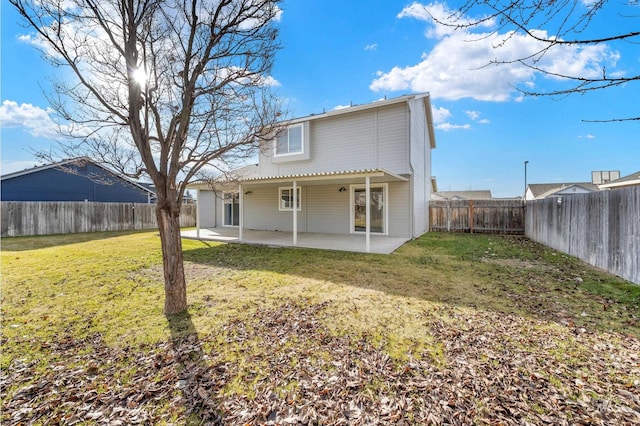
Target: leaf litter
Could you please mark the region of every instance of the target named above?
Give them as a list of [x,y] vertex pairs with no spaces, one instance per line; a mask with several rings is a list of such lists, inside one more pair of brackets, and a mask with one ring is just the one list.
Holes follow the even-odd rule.
[[413,424],[452,425],[477,424],[484,425],[640,425],[640,343],[635,336],[596,334],[580,328],[555,325],[507,314],[465,310],[440,304],[419,316],[442,356],[427,349],[422,353],[408,353],[404,359],[392,359],[381,343],[364,333],[330,330],[324,320],[331,311],[331,302],[313,304],[287,300],[276,308],[258,308],[252,318],[228,320],[218,335],[189,336],[140,347],[109,347],[98,333],[80,340],[69,335],[48,343],[32,341],[52,354],[48,364],[16,358],[1,372],[2,425],[67,424],[107,424],[304,425],[308,424],[339,425]]

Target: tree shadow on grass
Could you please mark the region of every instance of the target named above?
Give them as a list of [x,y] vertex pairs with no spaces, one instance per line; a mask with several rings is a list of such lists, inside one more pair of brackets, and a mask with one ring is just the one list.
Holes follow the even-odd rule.
[[225,424],[219,407],[220,402],[217,397],[219,381],[214,377],[216,371],[212,369],[207,361],[208,358],[204,351],[191,317],[188,311],[173,315],[166,315],[171,335],[171,344],[176,361],[178,383],[176,385],[182,393],[181,403],[184,407],[184,424],[191,425],[220,425]]
[[84,233],[62,234],[32,236],[10,237],[2,236],[2,251],[23,251],[47,248],[74,244],[101,240],[140,233],[149,232],[154,230],[131,230],[127,231],[90,232]]
[[[522,238],[492,237],[441,237],[434,235],[410,242],[391,255],[382,255],[295,248],[273,248],[240,244],[223,244],[184,251],[184,260],[200,264],[243,271],[266,271],[355,287],[382,292],[393,295],[502,313],[510,313],[565,324],[574,322],[605,331],[611,329],[613,320],[624,326],[619,316],[614,317],[595,301],[597,297],[576,283],[576,276],[580,276],[580,280],[598,282],[617,279],[601,273],[580,261],[562,260],[562,256],[550,256],[554,261],[547,260],[546,249]],[[639,312],[631,299],[613,303],[629,318],[627,326],[638,327],[634,316]],[[511,261],[498,262],[503,258]],[[629,287],[620,281],[620,286]]]

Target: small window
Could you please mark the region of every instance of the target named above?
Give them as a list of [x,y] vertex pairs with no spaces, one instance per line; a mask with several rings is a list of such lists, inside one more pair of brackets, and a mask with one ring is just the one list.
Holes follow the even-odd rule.
[[299,154],[303,152],[303,125],[301,124],[290,126],[278,134],[275,141],[275,155],[278,156],[282,155]]
[[[293,190],[292,186],[287,188],[279,188],[279,211],[293,211]],[[301,210],[301,187],[297,187],[297,197],[296,210],[299,211]]]

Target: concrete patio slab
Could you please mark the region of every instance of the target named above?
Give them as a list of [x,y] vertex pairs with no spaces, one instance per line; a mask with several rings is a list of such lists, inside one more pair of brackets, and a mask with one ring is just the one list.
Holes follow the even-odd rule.
[[[181,234],[183,238],[196,239],[208,241],[230,242],[283,247],[293,247],[293,232],[243,230],[243,240],[240,242],[238,228],[228,228],[202,228],[198,230],[184,230]],[[365,236],[357,234],[337,234],[303,233],[298,232],[296,247],[356,252],[366,252]],[[371,253],[386,254],[391,253],[408,241],[406,238],[401,238],[377,235],[371,235],[370,245]]]

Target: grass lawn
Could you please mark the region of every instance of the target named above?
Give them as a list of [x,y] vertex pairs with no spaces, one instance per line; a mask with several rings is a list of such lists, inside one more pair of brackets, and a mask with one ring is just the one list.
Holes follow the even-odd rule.
[[432,233],[408,243],[391,255],[380,255],[228,244],[183,240],[189,304],[187,313],[168,318],[162,314],[164,294],[159,239],[156,232],[102,233],[2,239],[1,424],[547,424],[640,424],[640,287],[595,269],[575,259],[519,237]]

